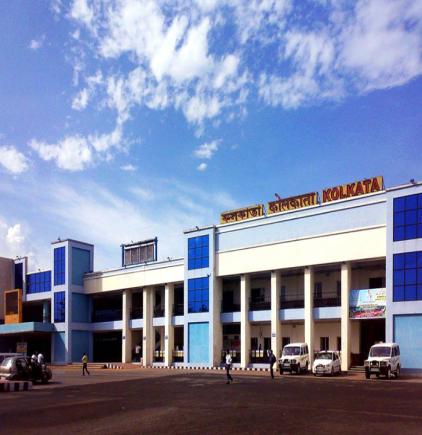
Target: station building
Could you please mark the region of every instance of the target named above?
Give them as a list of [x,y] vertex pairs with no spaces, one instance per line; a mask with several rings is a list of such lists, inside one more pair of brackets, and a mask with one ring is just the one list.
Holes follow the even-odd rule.
[[69,239],[51,243],[51,265],[50,270],[28,273],[27,257],[0,260],[0,352],[40,351],[54,363],[79,362],[83,353],[87,353],[92,362],[138,362],[144,365],[217,366],[221,364],[223,351],[230,350],[235,366],[249,367],[267,363],[266,351],[271,348],[278,357],[289,342],[306,342],[314,352],[326,349],[341,351],[342,370],[362,365],[371,345],[379,341],[394,341],[400,344],[403,369],[422,369],[422,183],[415,182],[385,189],[381,176],[323,190],[321,197],[318,192],[272,201],[223,213],[219,224],[184,231],[184,258],[157,260],[157,238],[121,246],[123,263],[114,269],[94,272],[94,245]]

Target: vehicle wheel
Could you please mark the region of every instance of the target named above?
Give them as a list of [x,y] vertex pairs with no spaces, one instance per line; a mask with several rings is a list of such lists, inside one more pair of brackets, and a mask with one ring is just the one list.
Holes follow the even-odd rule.
[[399,378],[400,372],[400,365],[397,365],[397,366],[395,374],[395,378]]
[[367,371],[365,371],[365,377],[366,379],[370,379],[370,373],[367,369]]
[[306,362],[305,369],[305,373],[307,374],[309,370],[308,366],[308,362]]
[[386,377],[387,379],[391,379],[391,369],[389,366],[387,370]]
[[48,378],[44,373],[41,377],[41,383],[43,384],[47,384],[48,382]]

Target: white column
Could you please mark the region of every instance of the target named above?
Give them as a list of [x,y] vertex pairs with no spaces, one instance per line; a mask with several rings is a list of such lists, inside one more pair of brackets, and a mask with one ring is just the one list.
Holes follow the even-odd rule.
[[223,343],[223,336],[221,318],[221,312],[222,290],[222,278],[215,278],[213,288],[213,357],[212,359],[214,368],[220,366],[221,362],[221,355]]
[[130,313],[132,302],[132,295],[131,290],[127,289],[123,290],[122,297],[122,363],[128,363],[132,361],[132,332],[130,326]]
[[248,366],[250,358],[249,359],[250,351],[250,324],[248,316],[249,310],[250,286],[250,275],[241,275],[241,285],[240,289],[241,303],[241,311],[240,315],[241,327],[241,367],[245,368]]
[[351,334],[351,323],[349,313],[349,298],[351,286],[351,263],[343,263],[341,266],[341,367],[342,371],[346,371],[350,368],[351,344],[350,336]]
[[165,284],[165,331],[164,344],[165,356],[164,361],[166,366],[170,366],[173,361],[172,355],[174,347],[174,327],[172,324],[173,307],[174,299],[174,284]]
[[312,266],[310,266],[305,268],[304,277],[304,318],[305,341],[308,345],[310,358],[310,365],[313,361],[314,347],[314,327],[313,310],[314,288],[314,271]]
[[148,366],[152,364],[153,350],[153,328],[152,324],[153,310],[153,288],[147,288],[149,287],[143,289],[143,354],[143,366]]
[[277,359],[280,357],[281,347],[281,336],[280,309],[280,295],[281,275],[280,271],[272,271],[271,274],[271,345],[273,352]]

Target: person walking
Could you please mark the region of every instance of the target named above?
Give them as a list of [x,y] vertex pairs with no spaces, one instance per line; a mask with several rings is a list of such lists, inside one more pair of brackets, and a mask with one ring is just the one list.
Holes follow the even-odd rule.
[[232,362],[232,358],[230,354],[229,350],[226,351],[225,362],[226,376],[227,380],[226,384],[229,384],[234,381],[230,373],[231,366]]
[[82,369],[82,373],[84,377],[85,375],[85,370],[89,376],[90,375],[90,371],[89,373],[87,365],[88,363],[88,356],[84,353],[81,360],[83,365]]
[[274,375],[273,366],[276,361],[276,358],[272,350],[269,350],[268,353],[268,359],[270,367],[270,370],[271,378],[274,379]]

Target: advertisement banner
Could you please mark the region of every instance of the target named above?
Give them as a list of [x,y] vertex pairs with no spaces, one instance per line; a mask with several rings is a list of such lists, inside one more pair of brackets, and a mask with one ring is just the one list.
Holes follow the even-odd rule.
[[386,304],[386,288],[378,288],[376,289],[371,289],[351,290],[349,311],[351,319],[385,318]]

